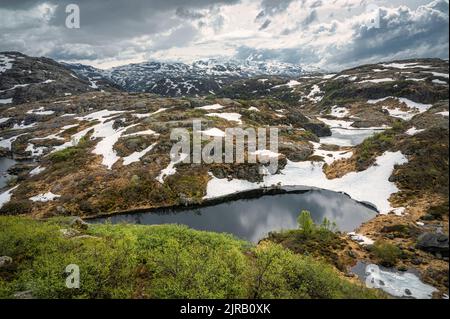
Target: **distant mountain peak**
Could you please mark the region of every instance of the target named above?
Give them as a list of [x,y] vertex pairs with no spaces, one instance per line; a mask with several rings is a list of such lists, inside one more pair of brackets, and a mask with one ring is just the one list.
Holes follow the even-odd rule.
[[197,60],[190,64],[179,62],[168,62],[150,61],[116,67],[106,70],[101,70],[88,66],[84,68],[78,64],[73,65],[72,70],[88,78],[103,77],[119,85],[128,91],[153,93],[168,96],[193,96],[205,94],[213,94],[219,90],[225,85],[237,80],[261,76],[276,76],[290,78],[298,78],[306,72],[300,65],[271,61],[265,61],[257,60],[255,56],[241,61],[236,59],[214,58]]

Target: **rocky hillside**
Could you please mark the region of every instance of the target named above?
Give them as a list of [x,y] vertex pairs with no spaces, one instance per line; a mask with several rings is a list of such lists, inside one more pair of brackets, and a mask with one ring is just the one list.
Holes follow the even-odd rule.
[[85,93],[92,91],[118,91],[117,87],[110,82],[104,80],[98,81],[79,76],[74,72],[67,68],[63,65],[47,58],[40,58],[30,57],[17,52],[0,52],[0,107],[19,104],[41,100],[49,98],[62,97]]
[[[32,159],[36,162],[25,167],[16,180],[18,186],[12,198],[25,203],[32,194],[41,190],[51,191],[57,182],[59,193],[71,195],[71,203],[86,203],[67,206],[73,214],[87,214],[177,204],[181,199],[196,202],[208,195],[207,187],[210,172],[218,179],[229,177],[255,182],[277,184],[280,180],[257,175],[258,165],[204,165],[197,167],[181,165],[174,177],[166,175],[169,186],[160,178],[167,166],[173,164],[169,157],[171,128],[192,126],[192,119],[202,119],[205,140],[210,139],[231,126],[254,127],[279,127],[280,170],[293,168],[292,163],[306,161],[323,163],[328,167],[327,176],[340,177],[353,170],[364,171],[374,163],[376,158],[367,163],[360,160],[335,174],[329,169],[341,159],[354,158],[356,150],[366,138],[393,127],[402,127],[401,133],[411,137],[434,126],[448,131],[448,62],[436,60],[420,60],[365,66],[333,75],[316,75],[285,81],[280,78],[247,80],[243,84],[256,83],[271,88],[272,95],[236,99],[207,97],[203,98],[157,98],[148,94],[112,93],[100,91],[72,95],[17,105],[13,108],[3,109],[0,114],[0,148],[2,153],[13,158]],[[170,191],[164,196],[155,198],[150,194],[129,201],[115,200],[111,196],[121,197],[119,190],[128,190],[129,175],[135,175],[148,190]],[[69,181],[95,179],[96,196],[86,191],[86,187],[74,189],[78,184]],[[44,214],[52,212],[58,202],[51,201],[38,206],[30,206],[30,210]],[[196,179],[191,185],[198,185],[194,190],[180,190],[179,180],[184,176]],[[392,210],[386,199],[366,198],[381,210]],[[285,101],[275,93],[279,90],[297,96],[299,101]],[[47,87],[43,85],[30,86],[32,92],[42,86],[45,94]],[[85,83],[76,79],[67,71],[68,76],[76,83]],[[70,180],[66,183],[61,183],[60,177],[64,175]],[[30,175],[26,171],[34,166],[37,170]],[[296,179],[281,182],[296,184]],[[74,157],[79,152],[84,155],[79,159]],[[395,150],[385,146],[384,151]]]

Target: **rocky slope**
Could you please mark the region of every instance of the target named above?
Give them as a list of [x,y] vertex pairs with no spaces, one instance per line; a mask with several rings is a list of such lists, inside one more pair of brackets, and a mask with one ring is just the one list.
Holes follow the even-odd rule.
[[0,107],[36,101],[49,98],[61,97],[101,90],[110,91],[118,91],[117,87],[110,82],[103,80],[97,82],[87,78],[81,77],[61,64],[47,58],[36,58],[27,56],[17,52],[0,52]]
[[[19,104],[0,110],[0,155],[29,161],[10,168],[12,178],[0,195],[0,214],[24,214],[40,217],[68,215],[89,216],[146,208],[201,203],[208,199],[254,188],[289,185],[324,188],[348,193],[353,199],[373,204],[380,213],[378,217],[364,225],[350,237],[343,235],[341,244],[347,246],[335,254],[351,254],[346,263],[358,260],[382,263],[386,247],[396,246],[400,251],[393,265],[400,269],[413,268],[418,270],[426,281],[439,289],[438,297],[448,292],[448,215],[448,136],[449,130],[448,61],[424,59],[366,65],[336,74],[318,74],[286,79],[280,77],[254,78],[235,81],[215,96],[180,98],[165,98],[146,93],[89,92]],[[186,164],[178,162],[168,155],[174,142],[170,138],[171,129],[181,127],[192,129],[193,119],[202,120],[203,144],[223,136],[226,128],[238,126],[244,128],[275,127],[279,128],[279,152],[274,155],[280,160],[276,172],[259,174],[262,164]],[[23,78],[17,75],[16,81],[22,84]],[[283,239],[288,247],[297,246]]]

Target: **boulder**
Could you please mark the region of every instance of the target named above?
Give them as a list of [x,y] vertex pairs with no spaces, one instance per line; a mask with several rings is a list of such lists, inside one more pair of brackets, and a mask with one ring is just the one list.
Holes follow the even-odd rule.
[[332,134],[330,127],[329,127],[323,123],[313,123],[312,122],[303,124],[302,123],[302,127],[308,131],[312,132],[313,133],[319,137],[324,137],[331,136]]
[[34,299],[33,295],[31,290],[27,290],[29,291],[24,291],[15,293],[14,296],[15,299]]
[[418,239],[416,247],[424,251],[435,254],[438,254],[442,256],[448,257],[449,253],[449,239],[447,235],[440,233],[425,233],[420,235]]
[[80,232],[74,229],[60,229],[60,231],[62,234],[64,238],[72,238],[77,236],[81,233]]
[[295,162],[304,161],[308,159],[313,153],[313,150],[309,143],[301,144],[285,143],[283,143],[279,145],[279,152],[285,155],[291,161]]
[[89,225],[89,224],[84,221],[79,217],[75,217],[70,223],[70,226],[73,228],[81,230],[85,230],[88,229]]
[[7,256],[1,256],[0,259],[0,268],[6,267],[7,266],[11,264],[12,264],[13,260],[11,257]]

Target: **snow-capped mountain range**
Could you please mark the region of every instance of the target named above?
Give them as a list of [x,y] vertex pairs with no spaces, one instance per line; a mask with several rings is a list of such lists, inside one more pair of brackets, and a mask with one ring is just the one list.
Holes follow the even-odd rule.
[[165,96],[193,96],[205,94],[216,94],[224,86],[236,80],[262,76],[276,76],[290,78],[296,78],[306,73],[300,65],[270,61],[260,61],[249,58],[243,61],[212,59],[195,61],[191,64],[177,62],[173,63],[161,62],[146,62],[121,66],[106,70],[97,69],[93,67],[80,64],[66,64],[70,69],[92,81],[107,79],[120,86],[126,91],[154,93]]

